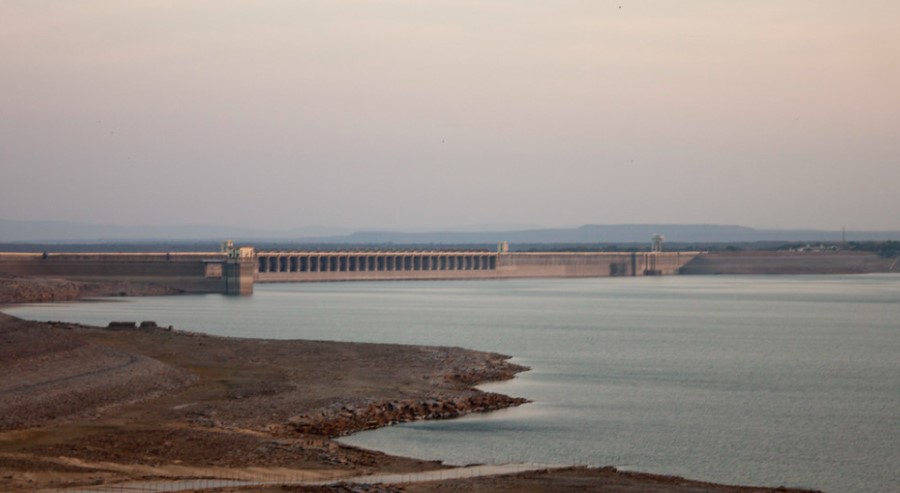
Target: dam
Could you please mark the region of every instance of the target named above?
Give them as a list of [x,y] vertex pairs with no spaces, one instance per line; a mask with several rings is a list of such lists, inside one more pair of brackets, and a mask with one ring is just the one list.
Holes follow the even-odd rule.
[[331,251],[271,250],[258,251],[252,247],[235,247],[228,241],[219,252],[133,253],[0,253],[0,276],[56,277],[85,282],[125,281],[168,286],[188,293],[219,292],[230,294],[251,294],[255,283],[345,281],[469,279],[638,276],[678,274],[680,269],[700,252],[518,252],[479,250],[338,250]]
[[666,252],[657,251],[629,252],[510,252],[502,246],[496,250],[364,250],[360,249],[332,250],[257,250],[251,246],[236,247],[226,241],[218,252],[124,253],[0,253],[0,277],[62,278],[82,282],[128,282],[162,286],[188,293],[252,294],[255,283],[398,280],[498,279],[507,278],[632,277],[666,275],[742,275],[891,273],[900,270],[897,257],[882,257],[870,252],[839,251],[835,252]]
[[255,282],[344,281],[363,280],[460,279],[542,277],[590,277],[668,275],[677,274],[680,268],[695,257],[699,252],[604,252],[600,253],[544,252],[434,251],[345,251],[341,252],[261,251],[256,254]]

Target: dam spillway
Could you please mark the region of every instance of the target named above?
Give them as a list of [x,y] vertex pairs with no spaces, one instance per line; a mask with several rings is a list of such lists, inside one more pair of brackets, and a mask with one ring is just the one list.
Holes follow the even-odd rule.
[[698,252],[591,252],[587,253],[454,251],[334,251],[330,252],[308,251],[261,251],[256,253],[256,271],[254,280],[261,283],[272,282],[442,279],[512,278],[533,277],[595,277],[661,275],[677,274],[680,268],[696,256]]
[[496,277],[498,255],[483,251],[412,251],[312,252],[276,251],[258,253],[255,281],[260,282],[283,282],[361,280],[439,279]]

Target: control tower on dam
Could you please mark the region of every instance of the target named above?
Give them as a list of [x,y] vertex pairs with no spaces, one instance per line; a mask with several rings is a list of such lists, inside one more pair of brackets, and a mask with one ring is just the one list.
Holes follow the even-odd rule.
[[677,274],[680,268],[695,257],[698,252],[618,252],[588,253],[539,253],[468,251],[258,251],[257,256],[255,281],[260,283],[281,282],[375,280],[450,279],[552,277],[590,277],[668,275]]

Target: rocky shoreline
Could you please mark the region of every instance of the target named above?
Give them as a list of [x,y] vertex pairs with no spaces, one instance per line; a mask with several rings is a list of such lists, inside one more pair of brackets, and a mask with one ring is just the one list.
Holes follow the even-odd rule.
[[472,413],[483,413],[520,405],[529,402],[523,398],[516,398],[494,393],[479,393],[471,396],[438,398],[423,400],[414,399],[383,401],[379,403],[372,403],[362,408],[351,406],[342,406],[338,409],[330,409],[311,414],[305,414],[291,419],[290,426],[296,433],[340,437],[359,431],[374,429],[395,424],[420,420],[449,419]]

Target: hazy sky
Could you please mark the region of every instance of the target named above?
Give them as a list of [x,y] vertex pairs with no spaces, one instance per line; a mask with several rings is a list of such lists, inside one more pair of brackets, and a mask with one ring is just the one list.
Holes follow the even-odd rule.
[[723,223],[762,227],[900,229],[900,2],[893,0],[578,1],[574,0],[82,1],[0,0],[0,218],[64,220],[120,224],[205,223],[280,229],[314,225],[367,229],[440,228],[479,224],[576,225],[586,223]]

